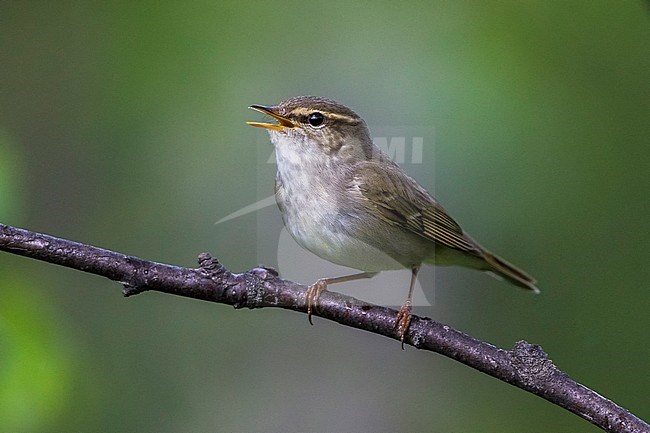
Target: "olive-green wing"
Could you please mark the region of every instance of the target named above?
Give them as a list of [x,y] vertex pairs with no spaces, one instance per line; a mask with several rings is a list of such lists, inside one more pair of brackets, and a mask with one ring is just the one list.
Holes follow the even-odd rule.
[[403,227],[429,240],[453,249],[480,255],[480,248],[464,234],[460,226],[449,216],[438,202],[423,188],[405,174],[399,166],[391,164],[381,166],[375,161],[366,161],[358,165],[352,175],[352,179],[349,186],[351,192],[360,194],[367,209],[387,222]]

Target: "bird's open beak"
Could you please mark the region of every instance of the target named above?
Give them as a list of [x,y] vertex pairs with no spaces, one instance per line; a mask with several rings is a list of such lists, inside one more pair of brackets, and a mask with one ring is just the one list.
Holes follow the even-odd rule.
[[258,127],[269,129],[269,130],[280,131],[284,130],[286,128],[295,128],[297,125],[290,120],[278,114],[270,107],[259,105],[252,105],[247,108],[255,110],[272,117],[279,122],[276,124],[267,123],[251,122],[247,122],[248,125]]

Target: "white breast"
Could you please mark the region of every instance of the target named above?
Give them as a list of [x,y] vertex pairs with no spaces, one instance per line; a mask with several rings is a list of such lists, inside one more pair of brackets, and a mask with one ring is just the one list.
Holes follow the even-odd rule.
[[[278,165],[276,199],[282,211],[285,225],[292,236],[302,247],[331,262],[365,271],[375,271],[404,268],[403,266],[383,252],[350,235],[347,229],[353,223],[346,214],[339,209],[341,201],[336,196],[345,192],[337,189],[332,178],[336,173],[331,166],[332,160],[319,151],[311,152],[307,149],[296,152],[294,143],[274,140]],[[307,157],[310,163],[304,162]]]

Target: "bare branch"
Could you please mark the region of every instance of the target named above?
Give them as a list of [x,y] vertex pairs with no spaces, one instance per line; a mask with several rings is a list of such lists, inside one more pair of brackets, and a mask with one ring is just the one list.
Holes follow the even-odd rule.
[[[129,296],[151,290],[245,308],[277,307],[306,313],[305,292],[308,287],[279,278],[274,270],[266,268],[255,268],[240,274],[233,274],[205,252],[199,256],[199,268],[193,269],[158,263],[83,244],[0,224],[0,250],[103,276],[124,285],[123,294]],[[427,318],[414,316],[404,342],[417,348],[436,352],[539,396],[576,414],[608,432],[650,432],[650,426],[626,410],[588,388],[576,382],[555,366],[540,346],[519,341],[512,350],[503,350]],[[325,291],[320,298],[316,315],[345,325],[399,340],[394,329],[396,311],[371,304],[333,292]]]

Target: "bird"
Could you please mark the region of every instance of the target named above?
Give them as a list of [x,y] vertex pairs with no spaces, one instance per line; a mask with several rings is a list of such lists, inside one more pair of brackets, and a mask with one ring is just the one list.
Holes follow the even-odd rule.
[[351,109],[330,99],[314,96],[300,96],[286,99],[274,106],[254,105],[248,107],[274,119],[276,123],[246,122],[251,126],[267,129],[276,154],[277,170],[275,184],[275,197],[286,228],[298,244],[320,257],[334,263],[360,270],[357,274],[319,279],[309,286],[306,296],[307,310],[310,324],[320,295],[329,285],[373,276],[383,270],[410,269],[411,275],[406,301],[397,313],[394,329],[403,346],[411,321],[413,287],[422,264],[455,265],[488,272],[529,291],[539,293],[535,279],[519,268],[484,248],[466,233],[433,196],[374,144],[365,121]]

